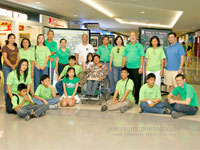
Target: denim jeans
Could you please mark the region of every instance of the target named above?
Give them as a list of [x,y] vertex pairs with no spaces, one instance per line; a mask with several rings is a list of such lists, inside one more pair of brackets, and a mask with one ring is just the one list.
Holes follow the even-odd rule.
[[56,86],[56,89],[60,96],[62,96],[64,92],[63,87],[63,83],[64,82],[60,81],[58,82],[57,82],[55,86]]
[[4,92],[5,100],[7,95],[6,93],[7,89],[7,79],[8,75],[12,70],[12,68],[7,66],[3,66],[2,69],[4,77]]
[[62,64],[64,65],[60,64],[58,64],[58,74],[60,75],[65,67],[67,65]]
[[46,109],[47,111],[49,107],[47,107],[49,106],[44,104],[40,105],[33,105],[29,104],[25,106],[18,109],[17,110],[18,117],[19,116],[23,118],[24,118],[28,115],[30,115],[33,110],[38,118],[39,117],[40,117],[42,113],[46,112]]
[[53,84],[54,72],[55,68],[51,67],[51,76],[50,75],[50,68],[48,66],[48,73],[49,77],[51,77],[51,84]]
[[117,83],[121,78],[121,67],[117,67],[113,66],[112,73],[113,71],[113,78],[114,88],[116,88]]
[[48,69],[46,66],[44,70],[38,70],[35,66],[34,68],[34,92],[35,92],[37,88],[40,84],[40,79],[42,75],[47,74],[48,74]]
[[169,104],[168,99],[165,100],[166,107],[172,111],[181,112],[185,114],[186,115],[195,115],[198,111],[198,109],[197,109],[192,106],[180,104],[175,103],[173,104]]
[[144,113],[154,113],[163,114],[164,112],[164,110],[165,104],[161,102],[152,107],[149,107],[147,102],[142,102],[140,105],[141,108]]
[[87,88],[86,95],[89,95],[94,96],[98,86],[100,82],[95,80],[88,80],[87,83]]
[[[57,98],[45,99],[48,101],[48,105],[53,105],[58,103],[59,102],[59,98],[55,97]],[[44,102],[38,99],[34,98],[32,98],[33,101],[35,105],[40,105],[44,104]]]

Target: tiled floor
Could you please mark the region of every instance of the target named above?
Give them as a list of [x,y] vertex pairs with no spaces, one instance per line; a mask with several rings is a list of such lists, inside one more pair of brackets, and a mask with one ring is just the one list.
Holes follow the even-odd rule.
[[[152,150],[161,149],[182,149],[200,149],[199,134],[200,136],[200,113],[194,116],[185,116],[179,119],[173,119],[168,115],[146,114],[138,114],[138,107],[136,106],[123,115],[119,111],[113,112],[100,112],[100,106],[96,104],[79,104],[72,108],[60,108],[54,111],[52,110],[47,111],[46,115],[40,118],[31,120],[27,122],[15,115],[10,115],[5,113],[5,109],[3,105],[4,102],[2,94],[3,92],[2,85],[0,85],[0,131],[0,150],[4,150],[8,149],[15,150],[43,149],[41,150],[56,149],[60,150],[65,149],[75,149],[100,150],[107,149],[111,150],[116,149],[116,150],[140,149],[154,149]],[[195,70],[197,75],[199,70],[188,66],[185,71],[190,70],[186,77],[190,76],[190,81],[193,82],[199,98],[200,96],[199,90],[200,86],[198,83],[200,79],[198,74],[196,82],[191,70]]]

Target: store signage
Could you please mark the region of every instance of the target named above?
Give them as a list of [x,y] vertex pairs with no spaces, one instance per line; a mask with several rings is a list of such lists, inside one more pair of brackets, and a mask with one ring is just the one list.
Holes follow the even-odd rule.
[[60,21],[51,17],[50,16],[48,22],[50,26],[63,27],[64,28],[65,27],[62,22],[63,21]]
[[0,15],[3,16],[15,18],[20,19],[27,20],[28,18],[29,17],[25,14],[13,11],[1,8],[0,9]]

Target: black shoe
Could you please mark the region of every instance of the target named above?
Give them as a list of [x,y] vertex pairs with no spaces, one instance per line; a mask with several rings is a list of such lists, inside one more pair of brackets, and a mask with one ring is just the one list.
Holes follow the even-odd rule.
[[114,96],[114,93],[111,93],[113,94],[109,94],[112,96]]
[[181,112],[172,111],[171,115],[174,119],[184,116],[185,114]]
[[128,111],[129,107],[128,109],[128,106],[124,106],[120,108],[121,113],[123,113],[127,111]]
[[105,111],[109,108],[105,105],[101,107],[101,111]]

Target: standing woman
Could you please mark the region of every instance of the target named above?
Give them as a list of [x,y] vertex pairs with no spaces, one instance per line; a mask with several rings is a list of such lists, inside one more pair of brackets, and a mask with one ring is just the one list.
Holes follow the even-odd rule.
[[68,60],[71,53],[69,49],[70,48],[66,48],[67,40],[63,38],[60,40],[60,48],[56,53],[56,66],[55,70],[56,68],[56,72],[59,76],[60,75],[65,66],[68,65],[69,61],[70,60]]
[[18,93],[18,89],[17,89],[19,84],[24,83],[26,86],[27,84],[27,94],[28,92],[29,94],[32,81],[31,77],[28,73],[28,61],[25,59],[21,59],[18,66],[17,66],[16,70],[13,71],[9,73],[7,80],[7,88],[6,105],[6,111],[9,113],[15,113],[14,109],[12,108],[12,104],[11,102],[13,95],[17,95]]
[[16,37],[12,32],[10,35],[9,33],[7,40],[6,39],[6,44],[2,49],[3,61],[3,65],[2,69],[4,77],[4,95],[6,99],[6,84],[8,75],[13,69],[14,71],[19,61],[19,51],[17,47],[17,44],[15,42]]
[[36,45],[34,51],[35,59],[34,76],[34,90],[35,92],[40,83],[40,79],[42,75],[47,74],[48,74],[48,70],[47,65],[49,57],[51,54],[49,48],[45,46],[45,38],[43,34],[39,34],[37,37],[37,47]]
[[[114,48],[113,46],[110,56],[110,61],[109,68],[110,72],[113,72],[114,87],[116,87],[118,80],[120,80],[121,76],[121,69],[123,57],[124,49],[125,49],[124,44],[124,42],[121,36],[117,36],[114,42],[115,46]],[[113,70],[112,67],[112,62],[113,64]]]
[[164,51],[160,46],[160,41],[158,37],[157,36],[153,36],[150,40],[150,46],[147,50],[145,58],[146,58],[146,66],[145,64],[146,75],[148,75],[150,73],[154,73],[156,77],[156,82],[155,82],[160,88],[161,82],[161,76],[163,75],[164,69],[164,60],[166,57]]
[[29,39],[28,38],[24,38],[23,40],[22,38],[21,44],[21,48],[19,50],[20,61],[21,59],[25,59],[28,60],[29,75],[31,75],[31,78],[34,78],[34,62],[35,60],[33,56],[34,56],[34,54],[32,50],[31,48],[30,50],[31,44],[31,43]]

